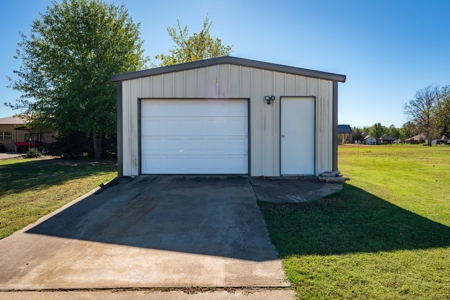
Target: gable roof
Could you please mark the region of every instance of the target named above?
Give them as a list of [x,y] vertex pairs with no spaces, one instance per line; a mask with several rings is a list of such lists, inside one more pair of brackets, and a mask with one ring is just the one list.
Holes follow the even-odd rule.
[[412,137],[405,139],[409,141],[410,140],[420,140],[421,138],[425,140],[425,134],[423,133],[416,135]]
[[352,133],[352,129],[351,129],[350,125],[342,124],[343,125],[338,125],[338,133]]
[[229,56],[223,56],[209,59],[186,63],[179,64],[163,67],[155,68],[133,72],[115,75],[110,78],[114,82],[139,78],[186,70],[199,68],[223,64],[237,65],[268,70],[315,78],[341,82],[346,82],[346,76],[338,74],[331,73],[282,65],[252,60]]
[[0,118],[0,124],[3,125],[22,125],[24,124],[24,120],[18,117],[11,116],[9,117]]
[[395,139],[387,135],[383,135],[380,139],[380,140],[389,141],[394,141]]

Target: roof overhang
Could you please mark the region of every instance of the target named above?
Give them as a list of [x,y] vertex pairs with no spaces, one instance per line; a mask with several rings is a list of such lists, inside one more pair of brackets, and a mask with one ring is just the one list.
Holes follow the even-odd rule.
[[127,73],[114,75],[110,78],[114,82],[158,75],[168,73],[213,66],[213,65],[228,64],[268,70],[298,75],[333,81],[342,82],[346,82],[346,75],[337,74],[313,70],[264,62],[252,60],[229,56],[225,56],[192,62],[173,65],[169,66],[150,69]]

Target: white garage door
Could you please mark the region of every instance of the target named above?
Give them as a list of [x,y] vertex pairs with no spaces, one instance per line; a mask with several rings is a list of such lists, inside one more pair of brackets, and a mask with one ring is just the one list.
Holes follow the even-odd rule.
[[248,113],[247,100],[142,100],[141,107],[141,174],[248,174]]

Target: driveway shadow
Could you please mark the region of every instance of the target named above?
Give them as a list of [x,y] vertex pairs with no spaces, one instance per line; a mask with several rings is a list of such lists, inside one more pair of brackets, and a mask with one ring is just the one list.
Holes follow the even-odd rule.
[[227,257],[253,261],[265,261],[278,259],[278,255],[269,238],[265,223],[257,205],[255,196],[247,178],[240,177],[176,176],[140,176],[133,180],[122,177],[119,184],[109,188],[99,195],[92,195],[78,202],[29,229],[27,233],[145,248]]
[[351,253],[425,249],[450,246],[450,228],[397,206],[363,190],[344,183],[343,191],[319,201],[297,204],[276,204],[264,202],[258,202],[267,223],[271,238],[281,256],[285,257],[291,255],[327,255]]

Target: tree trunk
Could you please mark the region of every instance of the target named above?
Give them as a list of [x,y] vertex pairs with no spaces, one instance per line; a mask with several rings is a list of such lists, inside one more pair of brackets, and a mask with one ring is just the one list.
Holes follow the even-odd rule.
[[102,138],[102,134],[99,132],[94,130],[93,133],[93,138],[94,156],[94,160],[100,160],[101,158],[101,148],[102,142],[101,144]]

